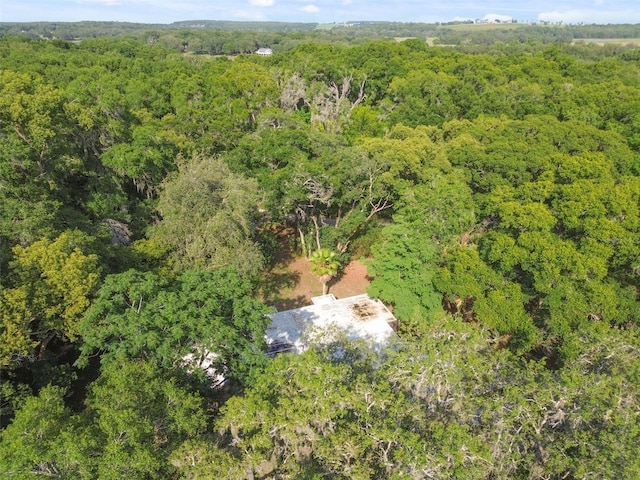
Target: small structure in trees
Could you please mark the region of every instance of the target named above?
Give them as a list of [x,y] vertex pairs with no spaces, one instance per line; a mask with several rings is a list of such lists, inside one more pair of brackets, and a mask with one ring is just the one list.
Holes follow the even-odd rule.
[[264,48],[259,48],[256,52],[257,55],[262,56],[270,56],[274,53],[273,52],[271,48],[263,47]]
[[112,244],[122,246],[126,246],[130,245],[131,241],[132,233],[127,224],[113,219],[108,218],[103,221],[108,225],[111,236],[111,240]]
[[312,305],[290,310],[270,314],[271,324],[264,333],[269,355],[285,352],[303,353],[311,345],[327,345],[343,337],[353,341],[357,340],[364,341],[376,351],[388,346],[394,337],[397,320],[387,307],[379,299],[373,299],[366,294],[337,299],[331,294],[312,298]]

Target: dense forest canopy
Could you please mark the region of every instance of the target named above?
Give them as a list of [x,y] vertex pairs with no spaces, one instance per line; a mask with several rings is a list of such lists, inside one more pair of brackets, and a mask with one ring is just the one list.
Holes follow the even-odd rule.
[[[376,24],[316,31],[306,25],[140,25],[106,23],[63,25],[0,25],[0,389],[0,477],[5,478],[368,478],[570,479],[639,477],[640,407],[640,51],[631,43],[601,46],[570,41],[582,38],[638,38],[638,26],[502,26],[495,30],[464,25]],[[277,262],[283,235],[313,261],[315,274],[329,278],[351,258],[363,258],[372,280],[368,292],[389,304],[399,321],[400,348],[379,354],[345,340],[298,355],[265,356],[267,268]],[[217,380],[200,367],[207,360],[228,378],[224,388],[211,388]],[[273,46],[272,57],[251,54],[260,46]]]

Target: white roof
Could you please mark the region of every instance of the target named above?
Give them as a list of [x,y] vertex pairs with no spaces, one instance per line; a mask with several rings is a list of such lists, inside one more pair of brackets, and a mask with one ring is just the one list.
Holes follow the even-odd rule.
[[384,348],[395,334],[391,325],[397,321],[393,315],[381,301],[364,294],[336,300],[332,295],[313,298],[313,305],[271,314],[271,324],[265,332],[265,339],[271,354],[287,351],[301,353],[307,349],[309,344],[327,344],[343,335],[352,340],[362,340],[370,344],[373,349]]
[[202,369],[211,382],[211,388],[216,388],[224,385],[227,380],[223,372],[218,371],[215,366],[215,362],[219,355],[202,348],[203,347],[196,347],[195,352],[187,354],[182,357],[181,365],[189,371],[191,371],[196,368]]

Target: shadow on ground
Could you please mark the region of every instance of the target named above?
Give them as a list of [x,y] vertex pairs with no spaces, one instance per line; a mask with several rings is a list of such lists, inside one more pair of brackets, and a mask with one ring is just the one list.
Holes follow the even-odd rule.
[[272,303],[278,311],[284,311],[298,308],[303,307],[309,305],[309,299],[305,296],[301,295],[296,297],[286,298],[278,298]]
[[263,302],[269,305],[275,305],[278,310],[282,309],[277,305],[285,300],[281,296],[281,292],[294,289],[300,281],[301,276],[299,272],[286,270],[272,270],[266,274],[261,283],[260,288],[260,292]]

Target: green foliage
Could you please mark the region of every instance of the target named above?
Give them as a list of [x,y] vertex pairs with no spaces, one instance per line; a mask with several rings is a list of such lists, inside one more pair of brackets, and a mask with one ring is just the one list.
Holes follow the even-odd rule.
[[310,253],[309,260],[312,273],[319,278],[323,286],[323,294],[327,294],[327,284],[338,272],[341,266],[336,254],[337,253],[325,248],[320,248]]
[[403,327],[411,330],[418,327],[417,323],[431,317],[440,307],[440,296],[435,290],[432,284],[433,275],[436,268],[437,249],[419,229],[407,223],[397,223],[383,227],[381,241],[372,248],[373,259],[367,264],[368,272],[373,278],[368,290],[369,294],[393,305],[394,315],[401,320]]
[[470,190],[464,181],[463,172],[457,169],[444,172],[434,169],[429,171],[430,177],[423,182],[404,191],[398,202],[395,218],[400,222],[412,224],[434,243],[449,244],[474,228],[476,221],[476,217],[474,201]]
[[15,412],[23,405],[25,401],[32,393],[29,384],[22,383],[14,371],[3,369],[0,373],[2,376],[2,382],[0,382],[0,429],[6,427],[12,420]]
[[[312,31],[312,26],[211,22],[150,26],[98,23],[1,25],[0,46],[0,238],[0,410],[4,429],[0,446],[0,476],[10,478],[54,476],[61,478],[322,478],[634,478],[638,476],[638,277],[640,270],[640,69],[632,46],[557,43],[579,37],[637,37],[638,26],[585,26],[369,24]],[[401,322],[402,349],[375,358],[353,345],[337,344],[329,351],[267,360],[261,350],[266,317],[249,279],[262,271],[264,251],[278,247],[265,224],[290,233],[308,251],[319,249],[339,253],[325,258],[321,276],[336,274],[333,261],[366,244],[372,293],[392,304]],[[212,360],[214,369],[242,382],[243,394],[211,389],[202,366]],[[98,239],[117,220],[131,243],[98,248]],[[182,383],[199,386],[203,395],[223,403],[206,406],[207,415],[221,411],[214,430],[208,429],[204,400]],[[102,368],[74,369],[78,348],[82,349],[81,363],[98,353]],[[211,57],[252,51],[269,44],[275,56]],[[424,35],[458,47],[428,46]],[[411,40],[365,40],[382,34]],[[94,38],[108,33],[128,38]]]
[[15,419],[0,435],[0,472],[5,478],[31,479],[52,476],[65,479],[118,478],[166,478],[175,472],[167,459],[174,448],[182,442],[203,432],[207,422],[201,398],[180,386],[174,379],[168,378],[149,363],[138,361],[130,363],[119,361],[104,369],[99,379],[92,385],[86,411],[75,415],[65,404],[64,389],[49,386],[42,389],[37,397],[30,397],[17,413]]
[[97,436],[87,434],[86,427],[81,417],[74,417],[64,403],[64,390],[58,387],[47,387],[42,389],[38,396],[29,398],[18,412],[14,420],[0,435],[0,473],[3,477],[28,480],[50,475],[65,479],[78,478],[95,478],[96,471],[95,464],[91,458],[99,440]]
[[[206,361],[208,354],[213,353],[212,368],[234,379],[246,380],[252,369],[264,361],[261,350],[266,322],[264,306],[251,298],[252,286],[231,270],[221,270],[210,272],[187,271],[171,281],[152,273],[131,270],[121,274],[107,276],[91,308],[80,326],[82,359],[85,364],[88,356],[100,352],[103,363],[109,364],[121,358],[151,361],[169,371],[183,367],[200,376],[205,375],[199,364]],[[195,358],[190,364],[185,358],[190,354]]]
[[33,358],[35,347],[39,345],[41,355],[51,339],[55,337],[72,342],[78,338],[78,325],[89,305],[93,295],[97,290],[101,278],[98,255],[90,252],[90,238],[76,230],[62,233],[54,242],[47,239],[40,240],[25,248],[18,246],[14,248],[15,259],[10,264],[14,287],[1,290],[0,315],[2,322],[2,348],[0,365],[5,366],[27,357]]
[[[549,371],[541,363],[527,363],[506,350],[498,350],[488,345],[493,341],[473,326],[445,319],[425,328],[419,341],[406,342],[402,348],[371,364],[373,359],[357,347],[340,346],[344,356],[339,360],[328,351],[310,351],[301,356],[279,356],[242,396],[233,397],[226,403],[216,423],[220,434],[213,440],[188,441],[173,453],[172,461],[185,476],[241,478],[248,476],[312,478],[323,475],[338,478],[380,478],[417,477],[425,473],[438,478],[531,478],[537,476],[607,475],[607,469],[622,477],[634,476],[638,467],[634,449],[638,436],[637,423],[633,420],[639,400],[635,389],[626,384],[637,376],[638,359],[633,335],[622,339],[610,330],[603,329],[600,334],[582,338],[585,357],[569,365],[563,373]],[[619,429],[617,422],[623,422],[624,438],[608,436]],[[595,385],[592,391],[578,376],[586,374]],[[633,365],[630,371],[618,370],[624,364]]]
[[344,130],[344,134],[347,138],[354,139],[362,137],[380,137],[384,132],[384,124],[383,124],[373,108],[369,106],[358,106],[352,110],[350,119]]
[[257,205],[256,185],[254,181],[232,173],[220,159],[206,157],[193,159],[181,165],[178,173],[172,176],[162,184],[158,209],[163,218],[150,230],[150,238],[159,240],[171,247],[174,253],[174,263],[179,270],[194,268],[209,270],[230,266],[236,268],[243,276],[255,274],[262,268],[263,260],[260,250],[253,240],[256,225]]
[[53,233],[57,225],[62,204],[60,196],[56,194],[68,171],[78,166],[77,158],[64,148],[66,129],[66,123],[62,114],[62,92],[44,81],[36,75],[4,69],[0,74],[0,130],[3,140],[0,150],[0,180],[2,184],[0,191],[0,234],[13,245],[19,242],[25,245],[43,236]]
[[[187,475],[198,470],[209,475],[224,475],[230,478],[245,478],[246,474],[310,478],[325,474],[337,478],[391,478],[392,474],[411,473],[412,465],[403,463],[415,452],[418,436],[409,430],[399,429],[398,425],[407,425],[413,409],[407,411],[404,397],[393,392],[388,383],[373,380],[374,373],[365,361],[353,363],[333,361],[311,350],[300,357],[283,355],[276,358],[265,373],[259,377],[244,397],[235,397],[227,403],[217,424],[223,435],[220,449],[209,449],[189,466],[184,460],[189,449],[185,446],[180,460]],[[411,460],[422,465],[423,459],[415,458]],[[232,454],[236,444],[239,455]]]
[[459,89],[459,82],[453,77],[446,73],[442,72],[412,70],[405,78],[395,78],[389,87],[392,97],[396,99],[396,107],[393,112],[392,119],[393,123],[401,123],[412,126],[425,125],[436,125],[440,126],[447,121],[457,118],[459,114],[459,108],[452,96],[452,91]]
[[[526,315],[519,314],[523,326],[532,322],[524,320],[527,316],[538,326],[542,348],[560,351],[565,359],[577,354],[575,331],[591,328],[590,321],[606,319],[610,324],[636,323],[638,303],[629,302],[629,293],[633,287],[627,274],[634,269],[637,247],[631,240],[637,231],[634,201],[618,203],[614,197],[635,195],[626,160],[633,155],[615,134],[606,135],[589,127],[568,131],[569,126],[553,120],[554,130],[532,117],[522,121],[489,121],[447,124],[453,135],[449,157],[453,164],[470,168],[470,182],[482,221],[480,233],[476,237],[480,255],[497,272],[474,275],[480,285],[496,285],[507,281],[518,285],[523,295],[514,296],[526,309]],[[507,132],[521,132],[530,144],[518,143],[517,137],[509,144],[505,143]],[[500,294],[491,298],[483,294],[495,310],[503,305]],[[461,286],[461,279],[453,272],[448,293]],[[625,251],[624,258],[632,261],[620,269],[620,251]],[[462,258],[455,258],[447,263],[452,267]],[[478,315],[482,307],[476,303],[473,309]],[[479,292],[466,294],[481,298]],[[506,322],[499,330],[505,334]]]
[[171,270],[167,264],[170,251],[170,247],[157,239],[143,239],[135,240],[123,253],[127,255],[126,261],[128,262],[128,265],[140,271],[151,271],[165,277],[171,276]]
[[166,378],[165,374],[148,362],[118,360],[104,368],[101,376],[93,386],[87,402],[92,411],[94,429],[99,429],[95,436],[101,440],[96,464],[98,477],[112,479],[123,478],[166,478],[172,475],[174,470],[167,460],[172,450],[186,439],[204,431],[207,420],[200,397],[182,388],[174,379]]
[[146,111],[133,112],[138,118],[140,125],[132,128],[130,142],[116,144],[101,156],[103,164],[124,177],[131,179],[138,191],[147,196],[155,196],[157,188],[169,171],[175,170],[175,158],[179,151],[180,139],[175,133],[167,129]]
[[525,353],[537,346],[538,333],[525,307],[529,300],[519,284],[507,280],[480,259],[476,249],[460,247],[451,252],[446,258],[446,263],[437,273],[434,282],[439,291],[446,293],[451,298],[468,299],[472,302],[473,310],[477,316],[476,320],[501,336],[510,335],[509,347],[519,353]]

